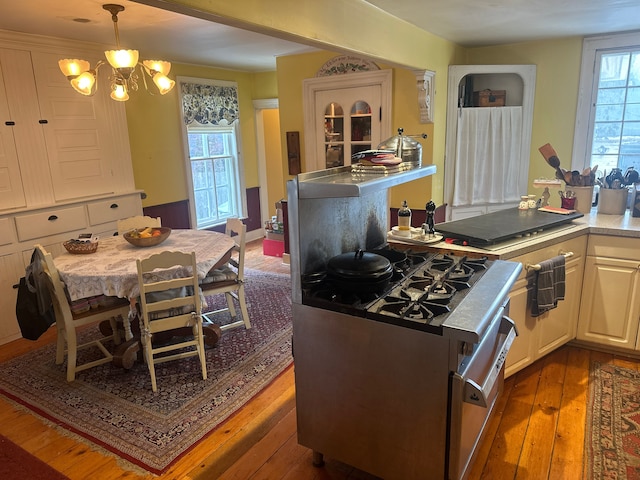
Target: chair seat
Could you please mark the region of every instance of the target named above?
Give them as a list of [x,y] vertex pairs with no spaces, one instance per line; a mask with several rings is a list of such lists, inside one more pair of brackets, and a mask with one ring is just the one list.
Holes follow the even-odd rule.
[[218,286],[221,286],[221,282],[226,282],[230,284],[237,282],[238,277],[237,272],[227,265],[225,265],[219,268],[210,270],[205,277],[200,283],[203,285],[214,283]]

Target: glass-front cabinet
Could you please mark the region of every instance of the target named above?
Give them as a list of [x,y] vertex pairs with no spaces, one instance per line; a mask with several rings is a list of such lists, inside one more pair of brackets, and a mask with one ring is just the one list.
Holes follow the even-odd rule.
[[368,72],[305,80],[305,142],[307,163],[305,171],[310,171],[349,165],[353,154],[362,151],[376,148],[382,141],[390,136],[390,120],[391,78],[390,71],[382,71]]
[[[332,102],[327,105],[324,114],[324,145],[326,168],[342,166],[351,164],[351,155],[358,152],[372,148],[372,123],[371,106],[365,101],[360,100],[353,103],[350,107],[344,108],[340,103]],[[346,110],[348,114],[344,115]]]

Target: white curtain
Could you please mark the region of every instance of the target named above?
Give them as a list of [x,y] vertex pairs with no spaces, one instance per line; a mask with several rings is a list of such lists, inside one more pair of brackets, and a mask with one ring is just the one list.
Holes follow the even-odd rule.
[[466,206],[496,203],[514,202],[520,199],[518,182],[521,164],[522,106],[508,107],[459,108],[453,200],[453,206]]

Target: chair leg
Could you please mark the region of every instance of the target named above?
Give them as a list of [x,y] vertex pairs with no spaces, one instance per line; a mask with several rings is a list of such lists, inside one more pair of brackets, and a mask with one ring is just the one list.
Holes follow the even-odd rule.
[[64,361],[66,342],[66,335],[63,326],[59,323],[57,323],[57,329],[56,352],[56,364],[59,365],[63,363]]
[[237,312],[236,312],[233,300],[234,299],[233,294],[229,292],[225,292],[225,297],[228,307],[229,312],[233,321],[235,321],[237,316]]
[[70,332],[67,332],[66,338],[67,342],[67,381],[72,383],[75,379],[75,375],[77,360],[77,341],[75,329]]
[[143,348],[144,357],[149,371],[152,385],[152,391],[155,392],[157,391],[157,385],[155,372],[155,368],[153,358],[153,352],[152,337],[148,335],[141,334],[141,341]]
[[197,348],[199,360],[200,360],[202,376],[203,380],[207,380],[207,373],[205,351],[204,342],[203,327],[202,318],[194,325],[193,330],[194,335],[198,340],[198,344]]
[[121,343],[121,339],[118,327],[118,317],[110,317],[109,319],[109,323],[112,329],[113,341],[115,345],[119,345]]
[[241,308],[242,316],[246,329],[250,329],[251,325],[248,313],[245,296],[244,288],[244,284],[241,284],[238,290],[238,300]]

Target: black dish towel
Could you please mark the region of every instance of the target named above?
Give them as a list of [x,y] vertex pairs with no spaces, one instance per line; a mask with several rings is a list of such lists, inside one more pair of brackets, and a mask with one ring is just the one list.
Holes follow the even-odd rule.
[[532,310],[531,313],[533,317],[538,316],[556,307],[559,300],[563,300],[565,295],[565,257],[561,255],[539,263],[541,268],[537,273],[536,283],[533,294]]

